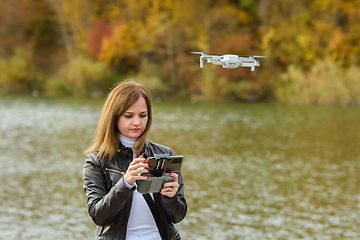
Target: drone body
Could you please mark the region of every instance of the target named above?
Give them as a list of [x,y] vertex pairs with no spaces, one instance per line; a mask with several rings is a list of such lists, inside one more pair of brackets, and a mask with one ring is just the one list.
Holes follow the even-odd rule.
[[207,62],[207,63],[211,63],[215,65],[221,65],[224,67],[222,68],[234,69],[238,67],[250,67],[252,72],[253,71],[254,71],[256,66],[260,66],[260,60],[254,59],[257,58],[264,58],[264,56],[251,56],[243,57],[236,55],[230,54],[220,55],[222,56],[214,55],[210,54],[212,53],[196,52],[192,52],[190,53],[197,54],[201,54],[200,59],[200,68],[204,68],[204,62],[203,62],[206,58]]

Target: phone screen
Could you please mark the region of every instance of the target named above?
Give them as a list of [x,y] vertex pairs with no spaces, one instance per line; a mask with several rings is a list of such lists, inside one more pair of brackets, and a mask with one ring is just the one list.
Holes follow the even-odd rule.
[[181,168],[182,164],[183,156],[171,156],[171,159],[167,159],[165,158],[158,160],[157,161],[155,157],[149,157],[148,160],[149,167],[150,173],[152,173],[160,171],[168,173],[169,172],[179,172]]

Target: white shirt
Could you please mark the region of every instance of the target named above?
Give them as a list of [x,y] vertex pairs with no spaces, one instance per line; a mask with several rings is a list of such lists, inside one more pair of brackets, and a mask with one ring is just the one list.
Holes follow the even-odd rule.
[[[132,205],[128,222],[126,240],[161,240],[161,237],[150,209],[144,198],[141,193],[139,193],[136,189],[133,194]],[[133,147],[136,139],[131,139],[124,136],[120,134],[120,140],[122,144],[126,147],[131,147],[135,153]],[[124,180],[126,186],[130,188],[133,187]],[[134,153],[133,160],[135,157]],[[151,193],[151,197],[153,197]]]

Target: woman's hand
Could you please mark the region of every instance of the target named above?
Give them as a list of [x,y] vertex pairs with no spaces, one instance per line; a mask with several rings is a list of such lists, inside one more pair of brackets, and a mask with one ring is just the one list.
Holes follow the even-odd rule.
[[134,184],[136,180],[142,180],[147,179],[150,177],[140,176],[141,173],[149,173],[149,171],[147,168],[150,166],[146,163],[147,161],[142,155],[138,158],[135,158],[130,164],[124,176],[126,183],[130,184],[128,185],[132,185]]
[[169,182],[164,184],[160,192],[162,195],[172,198],[170,197],[174,197],[177,192],[179,187],[178,180],[178,174],[174,173],[170,173],[169,176],[175,177],[174,178],[173,182]]

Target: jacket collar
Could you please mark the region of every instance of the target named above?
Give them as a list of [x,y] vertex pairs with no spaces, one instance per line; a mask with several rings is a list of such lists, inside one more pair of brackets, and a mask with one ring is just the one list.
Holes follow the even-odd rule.
[[[124,145],[120,143],[119,149],[117,151],[114,156],[114,159],[121,165],[127,169],[128,166],[133,159],[133,152],[132,148],[128,148],[124,146]],[[153,150],[151,145],[148,140],[145,140],[144,147],[140,155],[143,154],[143,156],[145,159],[149,157],[154,155],[154,150]]]

